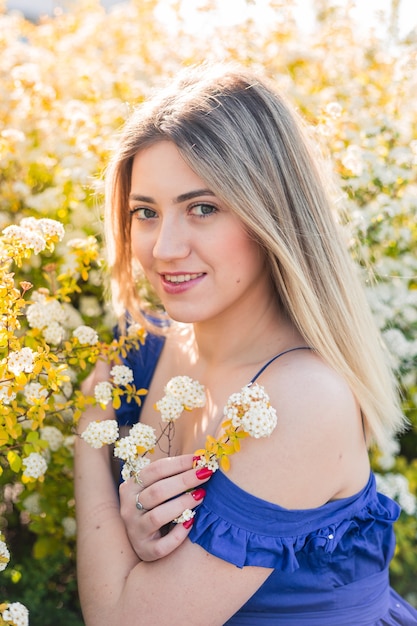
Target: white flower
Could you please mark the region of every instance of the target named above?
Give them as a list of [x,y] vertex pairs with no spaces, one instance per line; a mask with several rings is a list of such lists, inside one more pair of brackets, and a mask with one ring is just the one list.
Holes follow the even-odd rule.
[[59,241],[63,241],[62,240],[65,234],[65,230],[63,224],[55,220],[47,218],[41,218],[39,221],[39,225],[41,230],[45,237],[50,238],[57,237]]
[[205,406],[206,399],[204,387],[198,381],[194,380],[187,376],[178,376],[171,379],[165,388],[165,393],[178,399],[187,409],[191,409]]
[[126,461],[132,461],[145,452],[153,450],[156,444],[156,437],[155,430],[151,427],[145,424],[139,422],[132,427],[129,432],[129,435],[117,441],[115,445],[114,454],[116,457]]
[[39,383],[34,381],[27,384],[24,388],[23,393],[26,400],[29,404],[35,404],[36,400],[46,399],[48,395],[48,390]]
[[81,345],[89,345],[91,346],[96,344],[99,340],[97,332],[92,328],[85,325],[81,325],[73,331],[73,336],[76,337]]
[[29,348],[25,347],[20,350],[16,351],[10,353],[8,359],[8,368],[11,372],[17,376],[23,372],[29,373],[33,371],[34,365],[34,360],[36,353]]
[[47,469],[47,464],[44,458],[38,453],[33,452],[27,457],[22,460],[22,463],[26,468],[22,474],[27,477],[38,478],[44,475]]
[[143,326],[142,326],[138,323],[130,323],[127,329],[127,335],[128,337],[132,337],[137,336],[142,330],[143,332]]
[[0,571],[3,571],[7,566],[10,560],[10,553],[5,542],[1,540],[0,541]]
[[121,459],[126,461],[130,459],[135,459],[137,455],[137,446],[133,438],[129,436],[127,436],[115,442],[114,456]]
[[76,534],[76,520],[72,517],[64,517],[62,520],[62,524],[64,531],[65,538],[66,537],[74,537]]
[[400,442],[396,439],[391,439],[385,443],[384,447],[380,450],[381,454],[378,458],[378,464],[384,471],[388,470],[392,468],[395,462],[395,458],[398,454],[400,450]]
[[340,104],[336,102],[331,102],[329,103],[328,103],[325,109],[327,115],[332,118],[334,119],[339,118],[342,112],[342,108]]
[[26,317],[31,328],[39,328],[41,329],[50,325],[54,322],[62,323],[65,321],[66,315],[64,308],[58,301],[52,298],[48,299],[42,294],[34,294],[34,302],[27,308]]
[[181,415],[184,409],[184,406],[181,401],[177,398],[171,395],[165,395],[160,401],[156,402],[155,407],[161,414],[161,418],[163,422],[168,422],[177,420]]
[[23,502],[23,507],[30,513],[37,515],[39,515],[42,511],[40,504],[40,493],[34,492],[27,496]]
[[42,333],[44,337],[46,342],[53,345],[59,345],[64,338],[65,334],[65,330],[57,321],[53,321],[44,328],[43,327]]
[[377,487],[379,491],[391,498],[397,500],[402,509],[409,515],[415,515],[417,511],[417,497],[409,491],[409,484],[407,478],[400,474],[388,473],[384,475],[375,474]]
[[5,405],[9,405],[16,397],[16,393],[12,392],[10,394],[10,383],[5,382],[0,384],[0,402],[4,404]]
[[203,456],[198,459],[195,464],[195,468],[198,469],[205,467],[212,470],[214,472],[216,472],[219,468],[219,464],[216,458],[212,457],[208,460]]
[[29,611],[22,603],[16,602],[8,605],[7,609],[3,612],[2,616],[3,620],[7,622],[11,622],[15,626],[29,626]]
[[271,406],[269,398],[263,387],[256,384],[243,387],[240,393],[231,394],[224,409],[224,414],[226,418],[231,420],[235,428],[241,427],[245,431],[255,438],[266,437],[272,433],[277,423],[277,417],[275,409]]
[[112,444],[118,439],[118,425],[116,420],[104,420],[102,421],[95,421],[90,423],[85,431],[80,436],[92,447],[97,449],[106,444]]
[[140,456],[135,459],[127,461],[123,466],[121,474],[122,479],[125,481],[132,477],[138,476],[139,472],[150,463],[150,459],[146,457]]
[[115,385],[125,385],[133,381],[133,374],[132,370],[128,367],[123,365],[116,365],[111,369],[110,373],[113,377],[113,381]]
[[102,405],[107,405],[112,399],[112,392],[113,388],[110,382],[104,381],[97,384],[94,389],[94,395],[97,402]]
[[155,447],[156,443],[156,437],[155,430],[151,427],[145,424],[139,422],[133,426],[130,430],[129,434],[137,446],[145,448],[147,450],[151,450]]
[[46,248],[46,240],[38,233],[16,225],[12,225],[7,227],[3,230],[3,234],[6,240],[10,241],[12,243],[20,243],[24,248],[33,249],[34,253],[38,254]]
[[196,512],[190,509],[185,509],[181,515],[173,520],[174,523],[179,524],[183,523],[190,520],[195,516]]
[[79,308],[80,313],[91,318],[96,318],[102,314],[102,308],[98,299],[94,296],[84,296],[80,297]]
[[46,426],[40,429],[40,433],[41,439],[47,441],[50,449],[53,451],[57,451],[63,444],[64,440],[64,436],[59,429],[53,426]]
[[383,332],[383,338],[387,345],[391,353],[393,352],[399,359],[403,359],[412,358],[414,355],[414,347],[412,342],[409,342],[401,330],[397,328],[391,328]]
[[360,147],[354,145],[350,145],[347,149],[346,153],[342,160],[342,164],[343,164],[345,168],[351,171],[354,176],[359,176],[363,173],[363,167],[362,152]]

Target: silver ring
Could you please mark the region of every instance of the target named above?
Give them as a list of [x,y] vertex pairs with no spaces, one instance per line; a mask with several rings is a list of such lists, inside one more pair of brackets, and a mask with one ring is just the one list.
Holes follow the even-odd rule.
[[144,506],[143,506],[139,500],[139,494],[140,496],[139,492],[136,496],[136,508],[140,511],[147,511]]

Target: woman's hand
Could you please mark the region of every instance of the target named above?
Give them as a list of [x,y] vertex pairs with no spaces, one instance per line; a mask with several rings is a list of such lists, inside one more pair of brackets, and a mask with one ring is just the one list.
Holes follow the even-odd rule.
[[[173,520],[178,517],[187,509],[193,509],[200,504],[206,492],[202,486],[211,476],[203,471],[203,476],[193,468],[193,455],[184,455],[176,457],[170,457],[153,462],[141,470],[139,480],[131,478],[120,486],[121,515],[124,521],[131,545],[139,558],[144,561],[154,561],[168,555],[181,545],[187,536],[193,520],[184,523],[172,524]],[[137,501],[144,509],[138,510]]]

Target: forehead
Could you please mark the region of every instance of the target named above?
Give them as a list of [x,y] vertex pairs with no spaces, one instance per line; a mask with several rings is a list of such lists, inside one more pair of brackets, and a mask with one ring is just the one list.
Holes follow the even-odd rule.
[[185,161],[177,147],[173,142],[164,140],[156,143],[141,150],[135,155],[133,161],[131,183],[132,181],[132,189],[137,184],[149,186],[161,186],[168,184],[173,185],[176,181],[180,184],[195,184],[207,186],[204,182]]

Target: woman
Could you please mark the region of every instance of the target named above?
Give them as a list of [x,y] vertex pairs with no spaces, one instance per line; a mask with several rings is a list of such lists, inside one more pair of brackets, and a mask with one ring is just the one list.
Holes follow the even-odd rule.
[[[170,438],[170,456],[156,447],[151,463],[121,486],[121,508],[113,479],[109,448],[91,449],[80,437],[76,451],[76,496],[78,515],[78,559],[80,596],[87,626],[196,623],[200,625],[257,624],[356,626],[417,624],[417,612],[389,588],[388,567],[394,548],[392,525],[399,515],[398,505],[376,492],[367,452],[370,443],[382,443],[404,426],[394,384],[363,294],[330,207],[317,154],[309,146],[299,121],[278,93],[254,77],[230,68],[201,68],[187,71],[168,89],[137,110],[128,123],[108,173],[106,221],[116,303],[150,330],[145,345],[125,361],[134,370],[136,386],[149,388],[139,419],[160,433],[162,416],[154,408],[170,378],[185,375],[205,386],[206,403],[179,419]],[[245,439],[227,474],[197,464],[192,452],[204,447],[207,435],[218,438],[227,400],[251,381],[262,386],[277,414],[277,423],[269,437]],[[143,272],[163,304],[170,325],[149,316],[139,295],[137,268]],[[81,432],[94,420],[114,419],[113,410],[89,409],[80,421]],[[97,382],[108,379],[110,365],[99,364],[83,388],[91,395]],[[135,403],[124,403],[119,412],[119,424],[134,424],[139,418]],[[173,525],[185,510],[195,510],[195,517]]]

